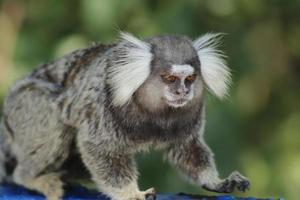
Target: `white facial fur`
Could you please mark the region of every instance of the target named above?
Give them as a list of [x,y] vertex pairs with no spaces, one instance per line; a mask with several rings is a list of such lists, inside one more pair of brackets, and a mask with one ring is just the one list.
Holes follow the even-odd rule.
[[112,87],[112,91],[113,97],[112,104],[116,106],[121,106],[129,102],[133,94],[146,80],[150,73],[150,63],[152,59],[151,46],[147,43],[138,39],[131,35],[127,33],[121,33],[121,38],[123,41],[120,48],[120,59],[112,61],[112,66],[108,70],[109,83]]
[[194,46],[197,51],[199,59],[201,63],[201,73],[203,77],[204,81],[208,87],[217,97],[222,98],[227,95],[229,86],[231,82],[231,76],[229,68],[227,67],[223,52],[217,49],[219,45],[222,34],[205,34],[194,41]]
[[193,67],[189,65],[172,65],[171,71],[170,74],[180,78],[180,88],[181,86],[183,90],[185,89],[189,89],[189,93],[185,95],[178,95],[174,94],[174,90],[172,93],[172,90],[169,85],[165,85],[164,92],[165,90],[164,94],[166,101],[166,102],[169,106],[177,108],[185,105],[193,98],[194,94],[194,88],[193,84],[189,87],[191,88],[186,88],[185,84],[185,80],[187,76],[192,75],[194,72],[195,71]]

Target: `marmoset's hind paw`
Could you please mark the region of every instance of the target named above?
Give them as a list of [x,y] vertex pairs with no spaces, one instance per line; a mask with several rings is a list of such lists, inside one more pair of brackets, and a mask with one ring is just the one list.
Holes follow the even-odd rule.
[[156,192],[154,188],[150,188],[145,191],[141,191],[137,190],[133,191],[127,190],[121,193],[120,193],[116,196],[114,196],[110,197],[114,200],[155,200],[156,198]]
[[59,174],[55,173],[51,173],[49,174],[43,175],[31,181],[24,185],[32,189],[33,189],[43,193],[46,197],[47,200],[62,200],[63,194],[64,194],[63,185],[64,185],[60,178]]

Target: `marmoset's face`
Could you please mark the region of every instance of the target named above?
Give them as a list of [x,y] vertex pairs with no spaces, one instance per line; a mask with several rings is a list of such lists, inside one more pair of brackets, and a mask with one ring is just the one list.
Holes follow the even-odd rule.
[[173,66],[169,69],[160,73],[160,75],[163,86],[163,96],[162,98],[165,102],[169,106],[177,108],[177,107],[181,107],[187,104],[194,96],[195,91],[194,90],[194,85],[195,81],[198,77],[197,78],[197,74],[194,70],[194,68],[189,65],[171,65]]
[[203,87],[199,72],[194,70],[194,68],[187,64],[185,65],[174,65],[167,67],[156,69],[151,75],[148,79],[141,87],[137,92],[138,101],[144,107],[151,111],[155,111],[161,109],[169,107],[176,108],[181,108],[192,104],[193,100],[198,103],[199,98],[201,98]]
[[151,74],[139,89],[137,90],[136,95],[139,104],[150,111],[155,111],[169,107],[178,109],[187,107],[193,105],[193,101],[199,103],[199,99],[202,97],[203,84],[200,73],[200,62],[197,53],[192,44],[189,40],[181,37],[160,37],[151,39],[148,41],[152,46],[153,59],[151,63]]

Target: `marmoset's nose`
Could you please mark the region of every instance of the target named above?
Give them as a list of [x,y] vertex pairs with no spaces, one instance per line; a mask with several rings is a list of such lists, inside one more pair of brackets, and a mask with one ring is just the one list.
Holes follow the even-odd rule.
[[175,93],[176,93],[176,95],[184,96],[188,94],[189,93],[189,89],[185,87],[181,87],[177,89]]

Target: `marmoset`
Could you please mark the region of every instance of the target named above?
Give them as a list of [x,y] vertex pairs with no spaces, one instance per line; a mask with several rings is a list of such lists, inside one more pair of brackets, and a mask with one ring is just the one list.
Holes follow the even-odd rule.
[[0,143],[0,182],[13,182],[42,193],[50,200],[58,200],[63,198],[64,190],[63,176],[72,177],[71,168],[78,168],[82,164],[100,191],[114,200],[136,200],[155,199],[154,187],[140,192],[137,182],[138,173],[134,157],[135,153],[146,150],[150,147],[162,150],[171,163],[193,182],[206,190],[229,194],[235,190],[246,191],[250,186],[249,180],[236,171],[224,179],[219,178],[212,152],[203,139],[205,120],[204,92],[206,88],[219,98],[227,96],[232,77],[225,61],[225,56],[218,48],[222,34],[204,34],[194,41],[185,36],[177,35],[164,35],[140,39],[128,33],[121,33],[120,39],[109,45],[97,44],[85,49],[80,49],[53,62],[41,65],[11,88],[9,95],[5,98],[1,122]]

